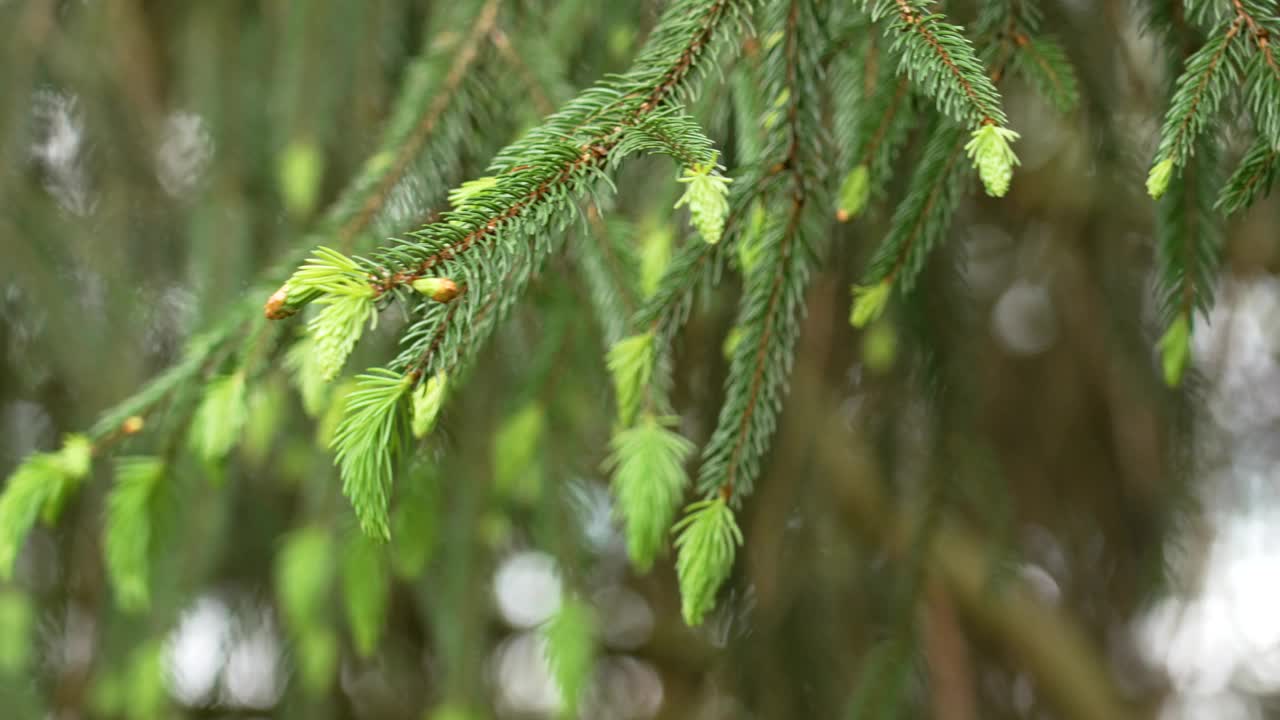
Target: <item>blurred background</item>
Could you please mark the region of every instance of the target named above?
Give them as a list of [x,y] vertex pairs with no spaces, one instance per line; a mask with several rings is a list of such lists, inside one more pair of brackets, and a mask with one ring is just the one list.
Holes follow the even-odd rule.
[[[562,716],[565,704],[546,666],[543,626],[569,596],[592,609],[594,661],[577,713],[586,718],[1131,718],[1249,720],[1280,717],[1280,295],[1275,198],[1227,224],[1217,306],[1196,332],[1189,387],[1171,392],[1159,380],[1152,271],[1154,210],[1141,187],[1168,95],[1167,49],[1142,29],[1148,9],[1119,1],[1057,0],[1042,7],[1080,76],[1082,105],[1065,118],[1016,81],[1002,87],[1022,162],[1008,198],[970,197],[923,278],[909,317],[856,332],[848,326],[848,290],[886,228],[901,181],[862,219],[832,228],[831,250],[812,288],[785,413],[759,488],[740,513],[747,541],[713,618],[696,630],[683,625],[670,557],[642,576],[629,569],[604,470],[612,408],[602,352],[620,330],[590,307],[635,301],[600,288],[601,248],[618,249],[625,274],[635,274],[634,247],[689,240],[669,160],[625,164],[613,207],[575,228],[456,393],[398,489],[397,541],[371,550],[358,537],[325,444],[344,385],[296,392],[285,356],[300,322],[263,326],[258,309],[303,249],[322,242],[358,253],[446,208],[445,190],[482,173],[491,154],[602,74],[624,71],[661,10],[657,2],[358,0],[167,2],[157,0],[0,0],[0,477],[134,393],[213,329],[221,349],[258,341],[242,444],[222,463],[186,451],[185,419],[225,355],[209,354],[119,453],[165,453],[167,493],[153,535],[150,605],[122,608],[106,583],[101,535],[111,467],[103,460],[52,524],[41,524],[22,549],[14,579],[0,586],[0,716],[15,718],[534,718]],[[718,412],[739,281],[731,273],[699,303],[677,347],[675,400],[685,437],[705,442]],[[389,309],[347,366],[350,374],[390,359],[405,317]],[[714,139],[732,147],[726,83],[712,74],[695,109]],[[1244,137],[1227,119],[1225,156],[1238,157]],[[969,24],[978,7],[958,1],[948,14]],[[899,161],[909,168],[920,143],[915,135]]]

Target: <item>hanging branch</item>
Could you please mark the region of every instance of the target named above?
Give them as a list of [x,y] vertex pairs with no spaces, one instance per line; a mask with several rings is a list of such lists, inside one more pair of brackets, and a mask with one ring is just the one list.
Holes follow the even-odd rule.
[[855,300],[851,313],[851,323],[856,327],[863,327],[878,317],[887,305],[892,290],[896,287],[903,293],[910,293],[932,250],[942,242],[949,230],[951,218],[963,195],[966,168],[960,163],[964,142],[962,130],[940,118],[935,123],[905,195],[892,218],[890,232],[878,247],[865,272],[861,283],[853,288]]
[[[489,333],[492,320],[477,328],[483,303],[485,317],[502,318],[554,246],[549,234],[560,231],[578,209],[575,199],[592,195],[626,154],[645,146],[633,137],[647,136],[688,89],[745,3],[731,0],[688,0],[670,7],[631,72],[590,89],[497,156],[488,169],[492,173],[454,196],[455,208],[436,221],[374,253],[372,261],[360,261],[369,292],[355,293],[364,307],[371,308],[383,297],[393,294],[406,300],[409,286],[429,299],[418,306],[419,317],[402,336],[405,347],[386,372],[405,377],[408,386],[471,354]],[[389,488],[392,464],[347,415],[352,432],[338,433],[333,441],[343,479],[366,530],[385,535],[386,492],[363,492],[362,488]],[[297,272],[282,289],[287,304],[314,299],[334,303],[354,276],[344,264],[336,262],[328,278]],[[391,391],[389,382],[382,384],[379,402],[361,407],[383,414],[377,427],[394,427],[400,393]],[[309,328],[316,334],[355,335],[350,325],[330,324]],[[437,298],[432,292],[441,279],[468,291]],[[663,125],[665,135],[688,136],[687,127]],[[700,165],[695,171],[706,176],[711,165]]]
[[1214,205],[1215,209],[1230,215],[1249,207],[1260,198],[1268,194],[1280,167],[1280,151],[1275,148],[1264,138],[1259,135],[1249,147],[1236,170],[1222,188]]
[[1175,168],[1183,166],[1191,156],[1197,140],[1208,127],[1209,120],[1217,113],[1223,99],[1238,82],[1239,58],[1232,53],[1234,43],[1244,25],[1242,18],[1238,17],[1214,30],[1206,44],[1188,59],[1185,72],[1179,77],[1161,135],[1161,142],[1147,181],[1148,192],[1154,198],[1159,199],[1168,187]]
[[[762,62],[767,97],[785,98],[780,108],[782,116],[769,133],[765,153],[785,177],[768,203],[774,209],[764,231],[756,265],[747,275],[737,323],[741,334],[732,354],[725,398],[714,433],[704,451],[697,486],[707,499],[691,507],[680,526],[678,566],[686,621],[696,625],[714,604],[716,592],[732,567],[735,528],[731,509],[750,493],[775,430],[789,376],[804,305],[804,295],[819,256],[828,205],[827,138],[820,109],[809,89],[821,85],[821,44],[812,41],[821,35],[823,16],[816,5],[805,0],[796,0],[774,10],[780,15],[769,20],[783,35]],[[712,550],[705,547],[707,536],[717,538]]]

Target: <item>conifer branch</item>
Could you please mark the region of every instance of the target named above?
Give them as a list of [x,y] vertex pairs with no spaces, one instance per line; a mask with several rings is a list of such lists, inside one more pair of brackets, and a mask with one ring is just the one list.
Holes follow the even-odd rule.
[[[484,97],[480,49],[497,19],[499,0],[484,0],[483,4],[473,1],[449,8],[441,22],[447,29],[430,40],[422,55],[411,64],[377,152],[368,158],[363,169],[347,186],[310,235],[323,244],[334,244],[348,251],[358,238],[379,224],[389,232],[397,232],[421,218],[396,218],[389,204],[395,192],[411,174],[425,184],[428,195],[443,196],[447,179],[456,175],[468,129],[466,122]],[[268,299],[265,315],[270,319],[284,319],[324,294],[318,290],[292,287],[287,283]],[[419,165],[426,165],[421,172],[411,172]],[[465,34],[453,29],[460,26],[467,28]]]
[[[632,318],[631,326],[644,329],[653,339],[655,351],[649,359],[648,380],[640,405],[650,413],[663,414],[670,412],[667,396],[671,382],[669,357],[675,337],[691,313],[694,299],[701,291],[716,284],[724,265],[724,260],[732,245],[728,241],[716,244],[700,242],[685,244],[668,262],[653,291]],[[738,191],[730,198],[734,206],[726,219],[724,235],[731,239],[740,234],[741,218],[745,211],[742,205],[755,200],[761,189],[770,184],[758,179],[739,177]]]
[[554,112],[555,108],[547,92],[531,70],[529,66],[515,49],[504,31],[499,27],[494,27],[489,32],[489,37],[493,44],[505,61],[515,70],[529,90],[534,106],[541,115],[549,115]]
[[[477,57],[475,52],[451,53],[448,48],[438,47],[429,51],[412,67],[392,114],[382,151],[370,158],[361,174],[350,183],[317,227],[317,234],[336,236],[345,246],[374,223],[384,212],[391,192],[416,160],[435,151],[440,170],[456,163],[460,112],[459,98],[468,94],[462,90]],[[250,299],[223,310],[220,322],[188,342],[180,361],[147,383],[141,390],[103,413],[86,434],[96,448],[140,430],[147,415],[212,367],[229,340],[260,319],[259,303]],[[492,25],[497,7],[497,0],[487,0],[476,16],[476,33]],[[447,52],[454,61],[444,83],[436,84],[430,69]],[[290,252],[284,266],[295,266],[307,250]],[[220,443],[205,448],[215,455],[225,452]],[[292,312],[280,305],[275,311],[285,314]],[[432,172],[431,177],[444,176],[443,172]],[[475,9],[459,5],[462,12]],[[431,137],[438,139],[429,149]],[[269,303],[268,316],[273,312]]]
[[1205,44],[1187,60],[1185,71],[1179,78],[1161,134],[1161,142],[1147,182],[1149,195],[1158,199],[1168,186],[1174,169],[1183,166],[1192,154],[1197,140],[1207,127],[1208,121],[1217,111],[1223,99],[1236,83],[1239,65],[1232,56],[1234,42],[1244,25],[1242,17],[1236,17],[1230,23],[1219,27]]
[[362,659],[373,656],[379,645],[390,601],[390,570],[384,546],[364,534],[358,534],[343,542],[342,569],[342,593],[346,618],[356,652]]
[[794,0],[778,20],[783,38],[763,62],[777,65],[782,85],[773,95],[787,98],[786,114],[770,144],[773,166],[783,168],[787,178],[776,219],[765,227],[759,271],[748,274],[738,323],[743,335],[733,354],[725,399],[716,428],[706,449],[697,485],[707,494],[719,492],[735,501],[750,493],[761,459],[771,440],[788,377],[809,277],[817,258],[817,241],[822,235],[820,210],[825,204],[824,134],[818,108],[813,106],[812,95],[802,89],[820,83],[819,52],[810,41],[819,22],[816,9],[803,0]]
[[35,454],[25,459],[7,479],[0,494],[0,580],[8,580],[12,578],[15,561],[26,537],[42,515],[49,523],[54,521],[68,495],[89,473],[93,445],[85,435],[69,435],[65,439],[60,451]]
[[653,113],[677,101],[691,76],[723,33],[721,28],[745,6],[745,0],[686,0],[669,8],[648,46],[630,73],[615,81],[606,81],[586,92],[523,139],[498,154],[489,170],[498,177],[498,185],[475,199],[475,210],[448,212],[440,222],[428,225],[376,254],[370,272],[376,294],[382,295],[414,281],[442,264],[458,260],[479,243],[498,237],[504,230],[531,219],[533,233],[549,230],[545,220],[569,203],[570,195],[587,191],[585,183],[599,178],[620,160],[618,148],[627,133]]
[[[489,330],[471,331],[481,305],[496,304],[492,317],[502,317],[552,246],[546,232],[566,222],[567,212],[574,210],[573,193],[591,193],[591,184],[608,179],[605,172],[619,161],[629,133],[676,102],[723,32],[722,28],[746,6],[741,0],[687,0],[670,8],[632,72],[588,91],[527,136],[500,153],[490,166],[494,181],[444,217],[375,254],[373,263],[366,266],[374,298],[402,288],[447,263],[450,275],[474,291],[452,301],[447,319],[438,307],[429,307],[404,335],[405,349],[390,366],[403,372],[415,367],[428,374],[434,369],[419,362],[423,357],[450,365]],[[504,234],[509,230],[533,236],[533,244],[481,242]],[[478,254],[469,252],[478,246],[485,249]]]
[[617,502],[618,513],[625,527],[629,557],[634,567],[641,571],[647,571],[662,548],[688,484],[688,477],[683,465],[694,449],[693,444],[672,430],[675,418],[662,418],[646,415],[631,427],[616,434],[612,441],[612,452],[606,466],[613,473],[612,486]]
[[1171,386],[1180,384],[1190,353],[1190,339],[1194,329],[1196,312],[1207,312],[1212,304],[1222,242],[1220,217],[1214,212],[1214,199],[1219,185],[1214,166],[1216,155],[1211,144],[1202,141],[1194,162],[1188,164],[1183,175],[1171,182],[1170,189],[1175,191],[1160,201],[1157,228],[1158,289],[1162,321],[1166,330],[1159,343],[1165,382]]
[[963,156],[964,136],[961,128],[939,120],[935,124],[920,162],[912,176],[905,198],[894,213],[890,232],[878,247],[869,264],[859,288],[855,288],[853,323],[860,328],[877,317],[888,302],[888,289],[896,288],[903,293],[910,293],[930,253],[943,239],[950,225],[950,218],[961,198],[964,166],[959,162]]
[[1280,64],[1275,55],[1271,41],[1274,34],[1280,30],[1280,17],[1273,8],[1257,5],[1254,0],[1232,0],[1232,5],[1238,19],[1244,22],[1257,51],[1251,55],[1245,70],[1244,100],[1254,120],[1258,132],[1275,148],[1280,149]]
[[222,458],[237,444],[247,416],[245,371],[241,370],[230,375],[218,377],[209,381],[204,390],[204,397],[193,418],[189,433],[192,446],[204,459],[212,461]]
[[591,606],[577,597],[571,596],[564,599],[559,610],[541,630],[546,640],[546,659],[560,694],[565,718],[579,717],[579,706],[592,675],[595,661],[598,620]]
[[894,38],[893,49],[900,54],[900,67],[922,91],[934,98],[940,110],[962,124],[972,126],[993,124],[1001,127],[1008,123],[1001,105],[999,93],[985,71],[970,42],[958,27],[944,21],[942,15],[929,13],[927,0],[878,0],[870,12],[874,21],[892,13],[896,19],[886,27],[886,34]]
[[409,427],[405,399],[413,379],[378,367],[357,377],[357,387],[347,398],[343,418],[332,440],[336,460],[341,472],[344,493],[350,499],[363,530],[369,535],[384,540],[389,538],[388,508],[394,463]]
[[870,124],[872,130],[865,143],[860,144],[857,164],[871,166],[881,148],[894,143],[893,138],[904,136],[906,132],[892,132],[893,127],[903,127],[895,123],[895,119],[901,117],[901,111],[909,96],[909,80],[904,77],[891,85],[892,90],[887,93],[887,102],[877,103],[873,100],[873,106],[883,104],[883,110],[872,117]]
[[837,219],[844,222],[860,216],[870,199],[882,196],[893,175],[894,162],[911,129],[916,123],[915,113],[909,112],[911,82],[908,77],[899,75],[889,63],[880,63],[871,90],[859,105],[856,124],[852,131],[852,145],[854,149],[851,165],[840,190]]
[[714,608],[718,591],[731,572],[737,549],[744,540],[733,513],[722,495],[721,496],[695,503],[686,508],[686,515],[673,529],[678,535],[675,544],[678,550],[677,569],[681,589],[683,617],[688,625],[695,626],[701,624],[706,614]]
[[[408,172],[429,140],[434,137],[447,111],[458,105],[458,93],[478,57],[482,39],[493,31],[499,8],[499,0],[486,0],[456,49],[449,47],[453,59],[426,107],[418,116],[411,132],[404,139],[396,138],[384,144],[383,153],[390,152],[393,156],[388,170],[368,179],[373,188],[361,202],[355,197],[346,198],[330,212],[331,222],[344,215],[351,214],[337,232],[338,244],[344,248],[350,248],[354,238],[370,226],[377,214],[382,211],[396,186]],[[359,205],[359,210],[353,214],[343,212],[344,206]],[[378,163],[385,162],[384,155],[374,155]],[[424,77],[422,82],[429,82],[435,78]],[[351,195],[364,194],[354,190]],[[426,62],[424,69],[433,63]]]
[[635,241],[634,228],[623,220],[606,221],[596,206],[589,206],[586,212],[590,232],[582,232],[573,244],[574,258],[589,288],[598,320],[602,328],[606,346],[612,345],[625,334],[627,321],[634,312],[640,291],[638,278],[634,269],[639,262],[631,245]]
[[1214,207],[1227,215],[1233,214],[1249,207],[1260,198],[1268,194],[1280,170],[1280,150],[1273,148],[1266,138],[1259,136],[1249,147],[1239,165],[1222,189],[1215,203]]
[[159,458],[134,456],[117,458],[115,463],[116,483],[107,498],[104,534],[104,548],[106,564],[118,605],[126,611],[146,610],[150,601],[149,566],[152,549],[153,513],[158,486],[163,481],[164,463]]
[[1031,38],[1021,32],[1015,32],[1014,41],[1017,48],[1015,68],[1039,89],[1042,95],[1060,112],[1066,113],[1074,108],[1079,98],[1078,82],[1074,69],[1061,45],[1049,38]]

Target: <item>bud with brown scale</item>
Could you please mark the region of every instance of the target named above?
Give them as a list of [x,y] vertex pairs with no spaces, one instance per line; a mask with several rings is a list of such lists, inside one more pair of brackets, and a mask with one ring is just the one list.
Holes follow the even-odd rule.
[[284,319],[289,317],[296,313],[296,309],[287,305],[288,297],[288,286],[286,285],[280,288],[271,295],[264,306],[264,315],[267,319],[276,320]]
[[420,293],[439,303],[448,303],[460,295],[463,289],[453,280],[449,278],[428,277],[430,278],[420,278],[412,283],[412,287]]
[[121,432],[125,435],[131,436],[136,434],[144,428],[145,422],[143,417],[139,415],[134,415],[125,419],[121,425]]

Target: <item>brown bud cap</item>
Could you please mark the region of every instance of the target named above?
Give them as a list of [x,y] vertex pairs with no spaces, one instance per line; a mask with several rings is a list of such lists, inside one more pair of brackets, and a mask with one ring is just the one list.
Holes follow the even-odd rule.
[[448,278],[428,277],[430,278],[420,278],[412,283],[412,287],[420,293],[439,303],[448,303],[460,295],[462,290],[456,282]]
[[267,319],[276,320],[288,318],[294,314],[296,310],[287,306],[288,294],[287,285],[280,288],[272,294],[264,306],[264,314]]
[[121,425],[121,432],[126,435],[134,435],[141,431],[145,424],[144,418],[138,415],[134,415],[125,419]]

